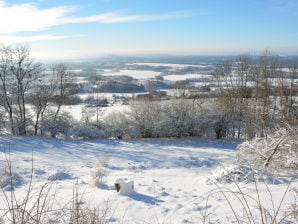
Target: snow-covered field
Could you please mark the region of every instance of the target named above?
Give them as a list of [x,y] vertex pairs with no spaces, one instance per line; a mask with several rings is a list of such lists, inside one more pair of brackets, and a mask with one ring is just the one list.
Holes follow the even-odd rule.
[[208,67],[205,65],[200,65],[186,64],[182,64],[166,63],[133,63],[131,64],[127,64],[130,65],[142,65],[156,67],[165,67],[178,68],[195,67],[201,68]]
[[201,74],[187,74],[183,75],[169,75],[163,76],[164,80],[169,81],[179,81],[189,79],[199,79],[203,78],[207,79],[211,79],[212,77],[211,75]]
[[117,71],[110,70],[106,69],[102,75],[107,76],[120,76],[125,75],[130,76],[136,79],[146,79],[153,78],[161,74],[159,73],[161,72],[157,72],[149,70],[125,70],[125,69]]
[[[212,190],[227,189],[235,190],[236,185],[225,183],[212,184],[213,177],[217,176],[224,170],[219,168],[222,163],[232,163],[235,159],[238,142],[226,141],[204,140],[195,138],[177,139],[111,140],[61,140],[46,138],[0,136],[0,148],[1,152],[0,163],[1,171],[6,165],[7,153],[10,148],[13,169],[19,176],[16,191],[19,195],[24,195],[28,186],[32,167],[32,150],[34,171],[33,180],[33,186],[36,190],[43,183],[50,180],[55,180],[53,187],[55,192],[57,203],[68,201],[73,197],[75,183],[78,182],[78,189],[82,204],[93,206],[98,209],[103,208],[108,204],[110,208],[107,215],[108,223],[203,223],[204,216],[211,224],[217,220],[223,223],[234,223],[235,219],[232,211],[222,193],[209,194]],[[268,184],[276,210],[287,187],[287,181],[279,181],[279,184]],[[134,181],[135,192],[128,195],[121,195],[115,191],[114,182],[119,178],[128,181]],[[271,200],[266,187],[259,183],[259,193],[263,204],[267,209],[272,209]],[[238,183],[244,193],[257,198],[254,183]],[[241,204],[236,198],[226,193],[238,215],[243,215]],[[292,202],[293,198],[293,192],[289,191],[282,205],[280,213],[281,215]],[[102,187],[95,186],[95,175],[98,171],[104,174]],[[0,207],[4,209],[3,191],[1,197]],[[257,214],[258,208],[251,205],[252,212]],[[290,187],[297,186],[297,180],[295,180]]]
[[[128,105],[114,104],[114,105],[106,107],[100,107],[100,113],[101,118],[103,118],[114,112],[125,112],[130,110],[130,106]],[[62,107],[61,110],[62,111],[71,114],[72,117],[77,121],[81,121],[84,109],[84,105],[80,105],[67,105]],[[89,121],[96,121],[96,107],[87,107]]]
[[130,97],[136,96],[140,94],[145,94],[150,92],[143,92],[139,93],[139,92],[137,93],[82,93],[76,94],[76,97],[78,97],[83,100],[85,100],[89,97],[93,97],[95,99],[105,99],[112,100],[114,96],[125,97]]

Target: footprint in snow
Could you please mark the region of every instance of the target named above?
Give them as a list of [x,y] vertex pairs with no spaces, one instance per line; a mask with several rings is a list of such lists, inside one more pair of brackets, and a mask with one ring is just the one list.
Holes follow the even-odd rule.
[[34,174],[39,175],[37,176],[44,175],[46,174],[46,171],[41,169],[38,169],[34,171]]
[[164,191],[161,193],[161,196],[165,197],[170,195],[170,194]]

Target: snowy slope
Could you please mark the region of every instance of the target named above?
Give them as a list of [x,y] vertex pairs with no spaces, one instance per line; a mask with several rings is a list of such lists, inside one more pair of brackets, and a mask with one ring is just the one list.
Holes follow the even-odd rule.
[[[34,187],[38,188],[39,184],[49,180],[55,180],[54,187],[59,200],[66,201],[73,197],[74,184],[78,182],[79,192],[82,196],[82,203],[91,205],[97,208],[103,208],[107,203],[111,206],[108,216],[109,223],[202,223],[203,217],[210,213],[208,218],[214,221],[219,220],[223,223],[232,223],[233,213],[225,201],[224,196],[219,194],[210,196],[206,202],[207,193],[213,190],[218,190],[218,186],[208,183],[212,172],[223,163],[231,163],[235,160],[237,142],[204,140],[196,139],[160,139],[128,140],[95,140],[85,141],[61,140],[45,138],[0,136],[0,166],[2,170],[6,165],[7,153],[10,149],[13,168],[22,178],[17,186],[16,190],[20,195],[24,194],[29,182],[32,163],[32,152],[33,150],[34,182]],[[135,193],[128,196],[120,195],[115,191],[114,182],[118,177],[128,181],[134,181]],[[274,202],[278,204],[287,186],[287,182],[276,185],[269,184]],[[106,175],[102,178],[104,183],[101,187],[95,186],[94,175],[99,170]],[[255,185],[240,183],[244,191],[255,197]],[[271,206],[268,200],[268,194],[265,187],[260,186],[261,198],[264,198],[265,205]],[[285,204],[289,204],[293,198],[290,193],[286,195]],[[237,187],[232,184],[219,185],[231,189]],[[237,208],[237,199],[231,199]],[[297,181],[291,184],[297,187]]]

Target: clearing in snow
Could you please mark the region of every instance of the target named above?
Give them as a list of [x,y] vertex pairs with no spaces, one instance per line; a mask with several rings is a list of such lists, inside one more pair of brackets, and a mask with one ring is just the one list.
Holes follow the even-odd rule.
[[[20,198],[26,194],[32,173],[33,174],[32,191],[37,191],[43,183],[50,181],[55,192],[55,199],[58,207],[73,198],[75,185],[79,196],[79,200],[82,205],[86,205],[99,209],[103,209],[108,205],[109,209],[105,218],[107,223],[233,223],[246,217],[243,198],[245,194],[260,201],[265,213],[273,214],[281,204],[276,220],[281,219],[293,204],[295,191],[293,190],[298,184],[295,179],[290,182],[288,177],[274,181],[256,184],[243,178],[238,183],[226,181],[227,170],[236,162],[236,150],[239,142],[227,141],[204,140],[196,138],[174,139],[105,140],[64,140],[45,138],[0,136],[0,147],[1,151],[0,164],[1,170],[7,169],[7,158],[11,160],[14,177],[14,186],[4,185],[5,175],[4,170],[1,177],[2,190],[1,195],[1,216],[5,211],[6,205],[3,194],[9,195],[12,187]],[[115,181],[119,178],[126,182],[134,181],[134,189],[127,195],[119,194],[115,188]],[[247,199],[251,216],[258,220],[260,210],[253,200]],[[285,219],[294,224],[294,214],[290,215]],[[233,174],[240,174],[246,170],[240,169]],[[237,195],[240,189],[243,195]]]

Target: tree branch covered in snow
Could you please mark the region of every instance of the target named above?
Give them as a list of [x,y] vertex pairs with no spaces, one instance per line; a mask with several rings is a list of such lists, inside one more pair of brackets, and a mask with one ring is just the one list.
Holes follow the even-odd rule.
[[286,127],[280,127],[274,132],[266,137],[259,138],[255,138],[250,141],[246,141],[239,146],[238,156],[239,160],[242,164],[246,164],[258,168],[264,168],[270,171],[277,171],[281,169],[296,171],[298,170],[298,154],[297,127],[284,126]]

